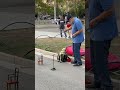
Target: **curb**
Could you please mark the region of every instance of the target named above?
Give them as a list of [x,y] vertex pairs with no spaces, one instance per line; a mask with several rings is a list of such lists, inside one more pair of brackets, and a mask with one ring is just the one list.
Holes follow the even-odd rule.
[[[43,56],[51,59],[53,59],[53,55],[55,55],[55,60],[57,60],[57,55],[59,54],[47,51],[41,49],[35,48],[35,51],[41,53],[45,55]],[[70,56],[69,56],[73,61],[74,57]],[[85,61],[86,60],[82,59],[82,62],[85,63]]]
[[44,56],[45,57],[52,59],[53,59],[53,55],[55,55],[55,60],[57,60],[57,53],[55,53],[47,51],[41,49],[35,48],[35,52],[42,53]]

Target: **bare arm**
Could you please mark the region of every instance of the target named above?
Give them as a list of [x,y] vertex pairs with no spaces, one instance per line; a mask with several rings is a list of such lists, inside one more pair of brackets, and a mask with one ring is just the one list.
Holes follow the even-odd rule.
[[104,20],[113,14],[113,12],[114,8],[112,6],[111,8],[106,11],[105,11],[98,16],[92,20],[90,22],[90,26],[92,29],[95,25],[95,24],[100,22]]
[[97,22],[103,21],[105,19],[113,14],[113,9],[115,8],[111,7],[109,10],[105,11],[95,18]]
[[83,32],[83,29],[79,30],[77,32],[72,35],[74,37],[78,35],[82,32]]
[[71,26],[63,31],[66,31],[64,32],[71,30],[72,28],[72,26]]

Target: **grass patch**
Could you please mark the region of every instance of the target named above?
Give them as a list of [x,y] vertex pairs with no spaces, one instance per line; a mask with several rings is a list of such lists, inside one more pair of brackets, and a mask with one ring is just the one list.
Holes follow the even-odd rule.
[[[59,53],[61,50],[67,46],[72,45],[72,40],[68,39],[61,38],[63,39],[59,38],[39,38],[41,39],[36,39],[35,42],[36,46],[35,44],[35,47],[41,49],[52,52]],[[84,48],[84,46],[81,47]]]
[[72,45],[72,41],[67,39],[55,38],[40,38],[42,39],[38,39],[34,42],[36,43],[35,47],[38,48],[48,51],[57,53],[61,51],[62,48],[64,48],[69,45]]

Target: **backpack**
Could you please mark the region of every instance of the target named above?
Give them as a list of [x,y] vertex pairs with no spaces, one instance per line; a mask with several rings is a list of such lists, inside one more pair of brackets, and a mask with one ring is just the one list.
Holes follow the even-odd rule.
[[58,62],[66,62],[68,58],[68,55],[66,54],[58,54],[57,58],[58,60]]

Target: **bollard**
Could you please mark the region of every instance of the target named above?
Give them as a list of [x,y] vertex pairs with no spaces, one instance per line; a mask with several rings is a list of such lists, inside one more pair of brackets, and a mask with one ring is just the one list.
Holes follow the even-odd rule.
[[41,65],[43,65],[43,55],[41,55]]
[[50,70],[55,71],[56,69],[54,66],[54,54],[53,56],[53,68]]

